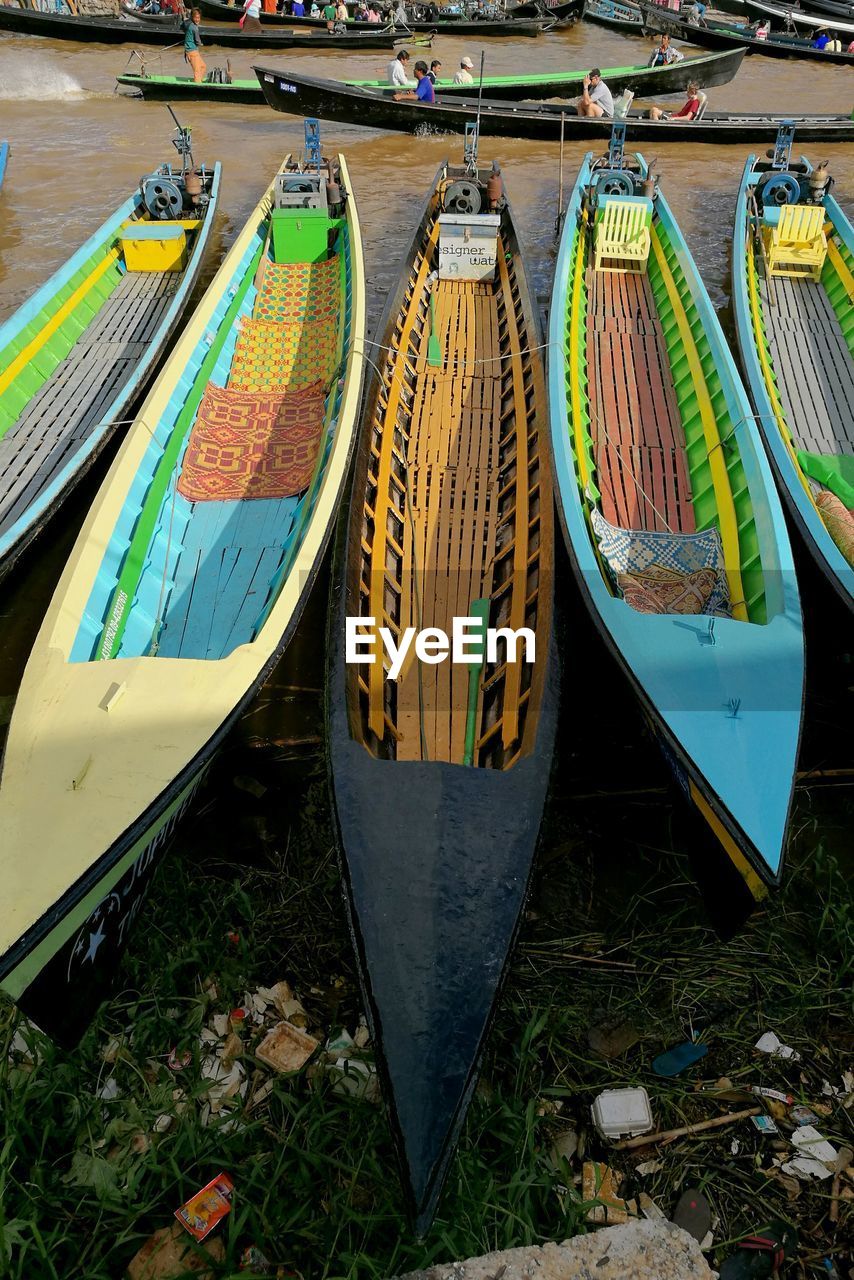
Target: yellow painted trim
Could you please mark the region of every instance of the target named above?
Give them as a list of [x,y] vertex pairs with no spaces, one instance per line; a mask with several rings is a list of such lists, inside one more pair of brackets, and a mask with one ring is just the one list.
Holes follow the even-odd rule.
[[586,452],[581,422],[581,395],[578,353],[580,336],[581,291],[585,262],[585,241],[586,235],[585,222],[583,219],[578,228],[578,246],[573,281],[570,314],[570,392],[573,420],[573,429],[576,457],[582,490],[582,496],[586,498],[586,491],[590,479],[587,467]]
[[748,291],[754,334],[754,343],[771,405],[780,434],[804,490],[814,508],[818,511],[810,485],[802,470],[798,460],[791,434],[778,394],[764,339],[756,274],[754,254],[749,242],[746,247]]
[[768,887],[755,871],[694,783],[689,781],[689,791],[692,800],[744,880],[751,894],[756,901],[760,901],[768,895]]
[[850,302],[854,302],[854,276],[842,257],[834,240],[829,239],[827,246],[827,255],[840,278],[848,293]]
[[115,248],[106,253],[105,257],[81,283],[43,328],[17,356],[0,376],[0,395],[4,392],[21,370],[26,367],[87,293],[108,269],[119,258],[119,250]]
[[[91,508],[49,606],[22,679],[6,745],[0,787],[0,872],[5,909],[0,915],[0,954],[6,952],[129,828],[200,753],[268,663],[301,607],[340,502],[357,425],[364,355],[365,283],[362,243],[353,190],[343,158],[339,157],[351,238],[351,345],[347,354],[338,421],[313,513],[287,576],[257,637],[216,660],[146,656],[71,663],[68,658],[113,530],[126,504],[151,440],[151,429],[169,413],[170,402],[198,343],[215,324],[216,311],[234,273],[269,216],[273,190],[270,186],[238,235],[147,396]],[[116,685],[125,689],[115,701]]]
[[652,246],[668,295],[683,344],[694,384],[703,427],[707,453],[715,493],[733,616],[738,619],[748,621],[744,590],[740,573],[741,556],[738,534],[738,523],[718,427],[697,346],[679,293],[659,240],[657,228],[653,227]]

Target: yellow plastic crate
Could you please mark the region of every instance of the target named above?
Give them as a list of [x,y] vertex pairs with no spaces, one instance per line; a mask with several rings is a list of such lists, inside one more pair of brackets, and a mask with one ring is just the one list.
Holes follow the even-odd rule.
[[126,269],[130,272],[178,272],[186,269],[188,258],[188,246],[186,232],[181,222],[164,222],[139,223],[125,229],[120,235]]

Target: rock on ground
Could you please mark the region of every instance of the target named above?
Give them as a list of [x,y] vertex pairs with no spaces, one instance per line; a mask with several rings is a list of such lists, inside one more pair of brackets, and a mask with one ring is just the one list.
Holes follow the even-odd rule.
[[695,1239],[668,1221],[638,1221],[624,1225],[605,1228],[560,1244],[550,1243],[540,1247],[519,1248],[493,1253],[461,1262],[437,1265],[427,1270],[409,1273],[403,1280],[496,1280],[500,1273],[500,1280],[715,1280],[717,1273],[709,1269]]

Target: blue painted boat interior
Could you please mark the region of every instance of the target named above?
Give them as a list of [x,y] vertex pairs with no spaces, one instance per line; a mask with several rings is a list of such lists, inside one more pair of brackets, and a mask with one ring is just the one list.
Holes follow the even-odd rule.
[[6,169],[9,151],[9,146],[8,142],[4,141],[0,143],[0,189],[2,187]]
[[[164,498],[116,657],[153,656],[215,660],[225,657],[238,646],[252,641],[266,620],[301,543],[321,486],[316,482],[303,493],[286,498],[191,502],[176,489],[191,428],[191,422]],[[93,660],[136,521],[157,466],[202,363],[258,251],[267,238],[268,221],[261,221],[218,299],[210,327],[193,352],[173,390],[165,416],[152,429],[152,437],[106,552],[72,649],[71,661]],[[209,377],[219,387],[227,384],[242,316],[252,316],[258,290],[252,281]],[[327,395],[322,455],[316,476],[321,475],[336,433],[341,393],[340,379]],[[350,338],[350,251],[347,228],[340,229],[335,251],[343,254],[347,296],[341,326],[345,351]]]

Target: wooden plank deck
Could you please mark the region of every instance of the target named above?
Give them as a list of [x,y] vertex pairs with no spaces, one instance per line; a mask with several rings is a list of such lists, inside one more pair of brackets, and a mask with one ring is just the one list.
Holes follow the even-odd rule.
[[587,270],[588,306],[587,346],[592,439],[603,514],[609,522],[625,529],[694,532],[695,522],[683,432],[662,329],[656,313],[652,291],[646,276]]
[[[412,517],[404,526],[400,628],[436,626],[451,635],[454,616],[468,616],[473,601],[490,595],[497,517],[498,445],[501,415],[501,372],[497,301],[493,285],[441,280],[436,287],[436,316],[443,366],[431,369],[426,362],[429,327],[425,326],[418,357],[412,419],[406,458]],[[463,761],[468,695],[469,667],[446,662],[433,666],[417,662],[412,652],[397,685],[397,759],[422,759],[421,724],[429,759]]]
[[0,442],[0,531],[10,528],[82,444],[143,357],[181,281],[181,273],[127,274],[71,350]]
[[832,307],[820,282],[784,277],[774,277],[769,281],[762,278],[760,284],[770,353],[786,418],[798,446],[812,452],[826,454],[854,454],[854,363]]

